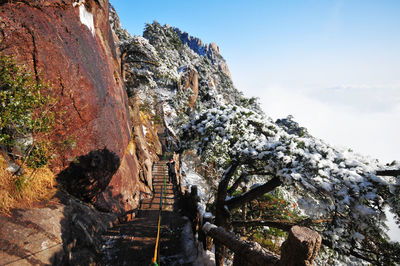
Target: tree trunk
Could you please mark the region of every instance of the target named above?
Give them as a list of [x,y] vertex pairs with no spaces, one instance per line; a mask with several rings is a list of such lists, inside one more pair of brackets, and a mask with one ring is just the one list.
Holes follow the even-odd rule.
[[237,178],[233,185],[229,188],[228,193],[230,195],[232,195],[236,190],[239,186],[240,184],[247,175],[244,173],[240,175],[239,178]]
[[269,172],[264,172],[260,170],[256,170],[249,172],[245,172],[240,175],[239,178],[237,178],[233,185],[229,188],[228,193],[230,195],[232,195],[236,190],[239,186],[242,181],[243,181],[245,177],[248,177],[254,175],[264,176],[271,175],[271,173]]
[[[225,207],[225,200],[227,196],[227,188],[229,183],[239,164],[239,163],[234,160],[224,173],[218,187],[216,203],[216,211],[215,222],[217,226],[220,226],[228,230],[229,212]],[[215,258],[217,266],[223,265],[225,257],[225,246],[223,245],[218,241],[214,241],[215,245]]]
[[[247,212],[247,205],[246,203],[242,205],[242,219],[245,220],[246,220]],[[246,235],[246,227],[242,227],[241,232],[242,235]],[[247,190],[247,189],[245,186],[242,191],[244,194]]]

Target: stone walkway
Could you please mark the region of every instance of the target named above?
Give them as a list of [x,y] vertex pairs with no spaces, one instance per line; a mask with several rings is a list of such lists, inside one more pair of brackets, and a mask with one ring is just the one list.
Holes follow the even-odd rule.
[[130,222],[120,224],[108,230],[104,237],[103,252],[104,256],[103,260],[105,265],[151,265],[151,261],[154,255],[154,250],[156,241],[161,192],[166,178],[167,182],[166,188],[163,192],[163,196],[166,196],[166,202],[163,201],[163,208],[161,222],[161,226],[159,250],[159,265],[181,265],[178,261],[183,261],[181,253],[181,232],[186,221],[177,213],[177,199],[174,193],[173,185],[168,183],[167,161],[161,160],[155,163],[153,170],[153,180],[154,194],[152,198],[144,199],[138,212],[136,217]]

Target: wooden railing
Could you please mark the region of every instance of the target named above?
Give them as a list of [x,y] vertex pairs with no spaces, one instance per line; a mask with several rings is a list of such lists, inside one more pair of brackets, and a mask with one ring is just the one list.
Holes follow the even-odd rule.
[[293,226],[289,231],[289,235],[285,242],[281,245],[281,255],[278,255],[261,247],[257,242],[249,241],[241,239],[232,232],[228,232],[223,228],[212,224],[212,216],[206,214],[198,204],[199,199],[196,186],[192,186],[190,195],[186,189],[183,196],[186,203],[190,218],[193,224],[193,233],[198,233],[198,239],[203,245],[203,249],[211,250],[214,240],[227,247],[230,251],[234,253],[233,266],[268,265],[280,265],[284,266],[295,265],[312,265],[321,245],[322,240],[320,235],[316,232],[306,227],[298,226]]

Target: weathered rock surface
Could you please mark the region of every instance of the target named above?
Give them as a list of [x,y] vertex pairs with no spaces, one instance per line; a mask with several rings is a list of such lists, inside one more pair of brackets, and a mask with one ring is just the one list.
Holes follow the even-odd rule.
[[[2,53],[16,55],[17,61],[27,65],[37,77],[49,81],[53,88],[50,93],[58,99],[57,109],[61,117],[56,130],[50,137],[58,143],[68,138],[75,142],[74,146],[59,145],[57,155],[52,168],[57,173],[71,167],[71,162],[83,157],[88,158],[78,166],[83,171],[82,177],[89,177],[90,180],[82,182],[74,180],[74,176],[64,174],[60,177],[70,192],[76,192],[74,184],[77,184],[88,192],[82,199],[90,201],[106,210],[120,211],[135,208],[138,198],[133,196],[137,188],[136,172],[134,156],[126,150],[131,137],[131,124],[129,118],[127,96],[120,75],[120,59],[114,42],[115,38],[109,24],[108,1],[97,1],[91,0],[76,2],[72,0],[56,0],[52,1],[12,1],[2,2],[0,12],[0,36]],[[107,174],[99,176],[90,163],[97,161],[110,163],[109,157],[98,154],[92,158],[93,152],[106,149],[115,156],[114,166],[107,166]],[[99,193],[106,188],[113,193],[104,202],[104,197],[98,197]]]
[[[16,265],[30,264],[69,263],[73,265],[88,264],[94,261],[93,256],[98,252],[99,234],[115,221],[116,215],[105,212],[121,213],[136,207],[140,198],[146,197],[152,189],[152,167],[161,152],[161,146],[154,121],[144,116],[141,107],[146,99],[136,97],[145,95],[152,100],[147,115],[163,113],[154,110],[176,95],[177,82],[181,84],[183,90],[191,89],[194,94],[175,108],[179,111],[188,105],[193,108],[199,95],[207,96],[209,92],[204,83],[211,78],[222,87],[235,89],[222,66],[225,62],[216,45],[207,45],[206,58],[202,58],[187,47],[183,47],[179,38],[172,28],[154,26],[154,34],[158,30],[169,33],[165,38],[166,42],[153,40],[153,32],[149,31],[148,38],[135,38],[125,44],[132,45],[130,52],[124,50],[123,42],[116,45],[122,35],[118,19],[111,20],[113,27],[112,31],[109,20],[109,2],[104,0],[51,0],[18,1],[0,1],[0,51],[5,54],[14,55],[17,61],[31,69],[37,79],[48,81],[53,89],[47,92],[57,98],[58,125],[50,137],[57,145],[56,158],[51,168],[58,176],[58,180],[69,193],[80,200],[59,192],[60,201],[40,208],[14,211],[12,217],[0,217],[0,241],[1,263],[12,263]],[[185,65],[191,65],[180,79],[178,68]],[[128,99],[125,86],[132,89],[132,97]],[[161,88],[150,95],[144,93],[155,88]],[[91,202],[97,210],[79,201]],[[121,79],[121,72],[132,73]],[[67,138],[72,141],[73,145],[63,143]],[[195,65],[190,62],[199,59]],[[185,57],[180,59],[183,50]]]
[[[162,152],[160,142],[153,126],[148,120],[142,118],[139,110],[140,100],[137,96],[129,99],[130,104],[130,120],[132,123],[132,139],[127,148],[125,153],[130,155],[128,156],[124,156],[124,160],[131,157],[134,159],[126,163],[129,163],[130,167],[127,171],[125,168],[119,170],[122,176],[128,177],[129,178],[120,179],[120,175],[113,178],[106,189],[98,195],[95,205],[101,209],[111,209],[113,201],[122,201],[125,199],[120,195],[116,193],[125,187],[133,187],[137,189],[132,192],[132,196],[135,200],[135,203],[150,194],[152,189],[152,168],[154,161],[158,161],[158,154]],[[151,135],[151,138],[146,138],[144,128],[149,131],[147,135]],[[124,205],[124,202],[119,203]]]
[[48,207],[22,210],[14,210],[11,217],[4,216],[0,216],[0,265],[88,265],[96,261],[96,256],[102,242],[101,235],[106,229],[117,222],[117,217],[109,213],[102,213],[74,199],[69,198],[63,193],[58,193],[57,197],[58,201],[46,205]]
[[199,84],[198,78],[199,79],[197,70],[194,70],[196,69],[190,67],[186,67],[183,74],[181,75],[180,80],[178,83],[178,89],[182,89],[185,93],[188,88],[191,88],[191,92],[189,96],[189,105],[192,109],[197,101]]

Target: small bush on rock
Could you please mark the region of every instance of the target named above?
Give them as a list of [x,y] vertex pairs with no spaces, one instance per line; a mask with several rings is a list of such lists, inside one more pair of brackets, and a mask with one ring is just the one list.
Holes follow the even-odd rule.
[[40,82],[24,67],[18,65],[12,57],[0,54],[0,148],[14,158],[21,158],[24,162],[26,161],[29,167],[36,168],[41,167],[47,164],[49,158],[45,151],[46,142],[38,141],[39,136],[49,132],[54,124],[54,113],[51,108],[56,99],[42,94],[44,89],[48,90],[49,86]]
[[52,143],[48,141],[46,136],[52,129],[55,118],[53,108],[56,99],[43,94],[43,90],[50,91],[50,86],[42,82],[23,66],[18,65],[13,57],[0,54],[0,213],[8,213],[10,209],[18,207],[28,207],[38,201],[47,199],[54,194],[54,174],[46,167],[51,157]]

